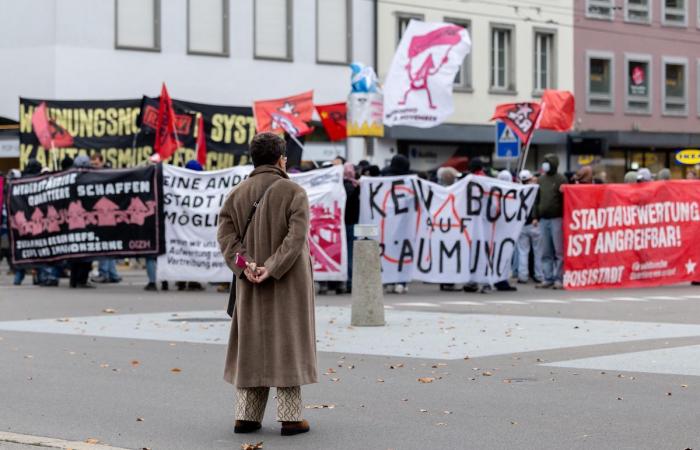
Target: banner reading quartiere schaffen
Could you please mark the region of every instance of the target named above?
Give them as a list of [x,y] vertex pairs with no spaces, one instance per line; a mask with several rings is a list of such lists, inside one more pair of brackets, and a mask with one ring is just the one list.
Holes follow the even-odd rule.
[[700,235],[700,181],[677,180],[633,184],[581,185],[564,186],[564,216],[563,220],[565,260],[564,286],[568,289],[594,289],[618,287],[640,287],[664,285],[700,279],[700,247],[697,240]]

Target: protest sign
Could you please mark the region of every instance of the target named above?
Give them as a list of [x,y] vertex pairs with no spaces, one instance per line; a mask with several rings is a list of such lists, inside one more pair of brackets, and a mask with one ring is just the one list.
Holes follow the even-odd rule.
[[568,289],[596,289],[616,287],[633,287],[656,286],[700,279],[700,247],[694,244],[694,239],[700,232],[700,181],[677,180],[634,184],[584,185],[564,186],[564,286]]
[[205,282],[230,282],[232,275],[223,258],[216,239],[219,212],[230,190],[246,178],[251,170],[251,166],[242,166],[211,172],[201,172],[185,169],[170,165],[164,165],[163,176],[166,253],[158,257],[157,278],[161,280],[181,280]]
[[437,126],[443,122],[452,114],[454,107],[452,98],[454,81],[465,57],[470,52],[471,42],[468,31],[462,27],[447,23],[433,23],[411,20],[397,48],[384,84],[384,122],[386,126],[403,125],[425,128]]
[[414,280],[437,283],[461,283],[468,282],[491,283],[507,279],[516,240],[535,201],[537,186],[531,185],[525,186],[482,176],[469,176],[448,187],[443,186],[411,176],[361,178],[361,193],[360,224],[376,224],[379,228],[379,241],[382,252],[382,283],[396,283]]
[[[159,98],[145,97],[141,99],[98,101],[78,100],[74,101],[46,100],[48,117],[73,137],[73,145],[55,150],[59,162],[66,156],[73,158],[79,154],[87,154],[99,150],[113,168],[135,167],[147,162],[153,153]],[[202,116],[205,123],[207,154],[206,169],[225,168],[241,164],[248,164],[248,145],[255,134],[255,122],[251,107],[241,107],[203,104],[173,99],[178,137],[183,146],[175,152],[169,162],[183,166],[188,161],[196,158],[196,143],[195,126],[197,117]],[[34,131],[32,120],[33,113],[43,100],[20,98],[19,110],[20,122],[20,168],[24,167],[30,158],[35,158],[45,167],[53,168],[54,160],[50,150],[41,145]]]
[[[158,278],[162,280],[180,280],[212,282],[230,282],[232,275],[220,253],[216,237],[219,211],[230,191],[250,174],[253,166],[241,166],[214,172],[198,172],[164,165],[164,194],[167,252],[158,259]],[[310,210],[309,243],[313,264],[314,276],[317,281],[344,281],[347,277],[347,255],[344,223],[345,193],[341,166],[299,174],[291,174],[290,178],[305,188],[309,197]]]
[[14,264],[35,264],[61,260],[109,256],[134,256],[157,255],[163,251],[164,231],[162,216],[162,173],[159,165],[135,169],[112,170],[74,169],[60,173],[10,180],[6,200],[12,259]]

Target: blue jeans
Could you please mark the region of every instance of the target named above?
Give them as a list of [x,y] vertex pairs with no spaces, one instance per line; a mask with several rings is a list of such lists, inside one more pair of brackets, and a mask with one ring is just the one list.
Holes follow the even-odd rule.
[[156,279],[157,261],[156,257],[146,257],[146,270],[149,283],[155,284],[157,280]]
[[15,268],[14,279],[13,284],[16,285],[21,285],[24,279],[26,274],[26,270],[22,268],[16,267]]
[[44,265],[38,267],[38,281],[41,285],[46,282],[52,282],[58,280],[60,275],[60,270],[58,266]]
[[563,275],[563,241],[562,218],[553,218],[551,219],[541,219],[539,223],[541,234],[542,261],[543,281],[548,284],[558,282],[562,283]]
[[116,260],[113,258],[100,258],[98,261],[98,267],[99,275],[103,278],[112,281],[117,281],[122,279],[117,272],[116,265]]
[[517,249],[519,257],[518,279],[521,281],[528,281],[529,275],[529,257],[531,249],[534,255],[534,272],[533,277],[540,281],[543,281],[542,260],[541,225],[534,225],[530,224],[524,226],[517,242]]

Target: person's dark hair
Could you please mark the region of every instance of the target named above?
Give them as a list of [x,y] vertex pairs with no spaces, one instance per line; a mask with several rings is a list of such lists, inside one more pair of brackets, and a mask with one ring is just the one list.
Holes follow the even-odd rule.
[[283,138],[274,133],[268,132],[256,134],[250,143],[250,153],[254,168],[263,165],[274,165],[278,161],[280,157],[285,155],[286,151],[286,144]]
[[92,153],[90,157],[90,160],[93,161],[99,160],[100,162],[104,162],[104,158],[101,152],[97,151],[97,152]]
[[73,165],[73,161],[75,161],[70,156],[66,156],[62,159],[61,164],[61,169],[65,171],[66,170],[70,169]]

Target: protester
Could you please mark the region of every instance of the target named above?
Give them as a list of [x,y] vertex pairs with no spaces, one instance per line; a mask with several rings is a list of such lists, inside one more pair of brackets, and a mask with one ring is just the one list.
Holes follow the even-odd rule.
[[563,195],[561,191],[561,186],[566,183],[565,177],[557,172],[559,165],[559,158],[554,154],[546,154],[542,166],[542,175],[538,178],[539,192],[537,203],[537,211],[541,236],[541,245],[543,280],[537,287],[542,288],[548,288],[561,289],[563,277],[563,232],[562,227],[563,205]]
[[627,171],[624,177],[624,183],[636,183],[637,181],[637,171]]
[[[448,186],[453,185],[460,173],[452,167],[440,167],[437,171],[437,182],[442,186]],[[443,283],[439,285],[441,291],[454,291],[460,288],[453,283]]]
[[484,164],[480,157],[474,157],[469,163],[469,170],[470,174],[475,175],[485,176],[487,175],[485,171],[484,170]]
[[[392,157],[389,165],[382,170],[381,174],[384,176],[393,176],[408,175],[412,173],[410,169],[410,160],[405,156],[401,154],[397,154]],[[408,288],[406,283],[398,283],[394,284],[385,284],[385,292],[388,293],[404,294],[408,292]]]
[[335,166],[339,165],[343,165],[346,163],[346,159],[339,155],[337,157],[332,160],[331,165]]
[[[122,279],[117,270],[116,258],[110,257],[97,258],[98,264],[98,276],[90,280],[96,283],[118,283],[122,281]],[[94,169],[101,169],[105,168],[104,158],[101,152],[94,152],[90,157],[90,166]]]
[[697,173],[693,170],[688,170],[686,174],[686,179],[689,180],[695,180],[698,178]]
[[576,184],[593,184],[593,171],[590,165],[585,165],[580,168],[573,177],[573,182]]
[[653,179],[651,171],[647,168],[640,168],[637,172],[637,182],[649,182]]
[[[518,266],[518,284],[526,284],[530,278],[529,269],[529,263],[531,250],[532,250],[534,263],[534,270],[533,277],[537,283],[541,283],[543,279],[542,266],[542,254],[541,235],[539,226],[537,208],[533,207],[525,223],[517,242]],[[537,184],[538,181],[529,170],[522,170],[519,175],[520,181],[524,184]]]
[[[94,288],[94,286],[87,281],[92,267],[92,261],[88,259],[79,259],[77,260],[72,260],[69,265],[70,269],[70,279],[69,284],[71,288]],[[78,155],[74,161],[74,168],[88,168],[92,165],[89,157],[85,155]]]
[[666,168],[662,168],[657,174],[657,180],[663,181],[670,180],[671,178],[671,173],[670,169]]
[[359,222],[360,208],[360,188],[359,183],[356,178],[356,170],[352,163],[345,163],[344,168],[344,186],[346,193],[345,220],[347,247],[347,253],[348,279],[346,285],[346,292],[351,294],[352,288],[353,249],[354,239],[354,226]]
[[498,174],[496,178],[502,181],[507,181],[512,183],[513,179],[511,172],[507,170],[501,170]]
[[[246,433],[260,429],[270,387],[277,387],[277,420],[282,423],[281,435],[291,435],[310,431],[308,422],[302,419],[301,385],[317,382],[313,279],[311,260],[307,237],[309,228],[309,203],[305,190],[289,179],[286,173],[285,141],[274,133],[262,133],[255,136],[250,145],[251,158],[255,168],[248,178],[232,191],[221,210],[217,237],[225,260],[236,276],[233,317],[224,379],[237,387],[235,433]],[[246,262],[244,270],[237,262],[239,254]]]

